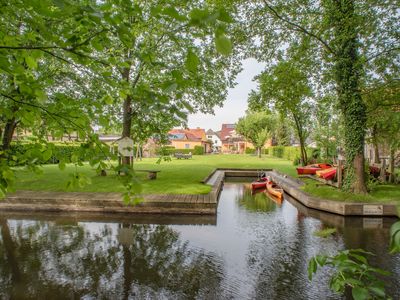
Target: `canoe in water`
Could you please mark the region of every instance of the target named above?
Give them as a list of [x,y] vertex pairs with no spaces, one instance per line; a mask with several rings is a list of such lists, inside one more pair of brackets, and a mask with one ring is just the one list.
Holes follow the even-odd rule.
[[253,189],[258,189],[265,188],[267,183],[267,181],[261,180],[259,181],[255,181],[251,183],[252,189],[255,190]]
[[269,180],[266,185],[268,193],[272,195],[281,200],[283,199],[283,189],[280,187],[275,183],[271,180]]

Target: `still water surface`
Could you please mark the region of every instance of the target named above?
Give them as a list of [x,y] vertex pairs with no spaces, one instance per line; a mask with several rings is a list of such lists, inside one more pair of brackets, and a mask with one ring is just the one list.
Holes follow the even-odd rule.
[[[393,275],[385,281],[389,292],[394,299],[400,299],[400,255],[392,256],[387,253],[389,228],[395,219],[347,218],[306,209],[287,197],[280,206],[262,193],[252,196],[243,184],[226,182],[221,193],[217,216],[183,216],[179,217],[103,215],[32,215],[0,213],[0,299],[205,299],[343,299],[328,289],[329,270],[323,268],[311,282],[307,280],[307,261],[317,253],[334,254],[340,249],[361,247],[379,255],[371,259],[372,264],[390,271]],[[337,227],[338,233],[326,239],[315,237],[313,232],[327,227]]]

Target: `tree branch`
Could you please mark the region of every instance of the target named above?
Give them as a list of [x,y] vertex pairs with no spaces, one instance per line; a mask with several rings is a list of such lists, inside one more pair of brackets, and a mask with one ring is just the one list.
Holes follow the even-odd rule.
[[395,48],[391,48],[383,50],[371,56],[366,59],[366,62],[368,62],[382,55],[383,54],[391,52],[396,50],[400,50],[400,47],[393,47]]
[[335,55],[336,54],[334,50],[329,46],[329,44],[320,37],[315,34],[307,29],[298,24],[297,24],[290,20],[285,18],[278,13],[266,0],[263,0],[263,1],[265,5],[277,18],[293,27],[307,35],[308,35],[313,38],[320,42],[330,53]]

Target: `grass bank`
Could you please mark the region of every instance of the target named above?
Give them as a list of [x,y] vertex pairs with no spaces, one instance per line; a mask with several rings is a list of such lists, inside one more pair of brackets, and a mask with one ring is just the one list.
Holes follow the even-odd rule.
[[[295,169],[290,161],[277,158],[264,156],[261,159],[255,156],[247,155],[208,155],[198,156],[194,155],[192,159],[186,160],[179,160],[174,158],[169,162],[161,162],[161,164],[157,164],[157,159],[153,158],[144,159],[135,163],[135,169],[141,169],[162,170],[158,174],[156,180],[150,180],[146,179],[147,173],[142,172],[138,172],[137,175],[142,185],[144,194],[204,194],[210,192],[210,186],[200,183],[214,168],[249,168],[262,169],[273,168],[290,175],[295,176]],[[124,188],[117,176],[110,171],[107,177],[98,176],[94,170],[88,165],[78,168],[78,172],[85,173],[93,183],[82,188],[66,189],[70,174],[75,171],[74,165],[69,165],[61,172],[57,165],[46,165],[42,167],[42,174],[33,174],[32,172],[20,170],[17,174],[17,179],[16,190],[73,191],[102,192],[123,192]]]
[[381,203],[390,202],[398,202],[400,205],[400,185],[386,184],[381,184],[372,186],[369,195],[356,195],[351,193],[343,192],[334,187],[323,185],[311,179],[305,179],[306,184],[303,190],[308,193],[317,197],[336,201],[347,202],[383,202]]
[[[161,170],[156,180],[147,180],[147,173],[138,172],[137,175],[141,183],[144,194],[207,194],[211,187],[200,182],[215,168],[245,168],[266,169],[271,168],[276,169],[291,176],[296,177],[296,172],[292,162],[284,159],[267,156],[260,158],[250,155],[204,155],[194,157],[188,160],[179,160],[174,158],[169,162],[158,164],[155,158],[144,159],[135,163],[135,169],[142,169]],[[31,172],[22,170],[17,173],[16,190],[25,190],[66,191],[105,192],[123,192],[124,188],[116,174],[109,172],[107,177],[98,176],[95,171],[88,165],[78,168],[78,171],[84,173],[91,179],[92,183],[81,188],[67,189],[66,186],[70,175],[76,168],[72,165],[68,165],[65,170],[60,171],[57,165],[44,165],[42,174],[35,174]],[[322,186],[312,180],[306,180],[304,191],[318,197],[337,201],[358,202],[388,202],[395,201],[400,203],[400,185],[377,185],[373,187],[369,195],[357,195],[346,193],[329,186]]]

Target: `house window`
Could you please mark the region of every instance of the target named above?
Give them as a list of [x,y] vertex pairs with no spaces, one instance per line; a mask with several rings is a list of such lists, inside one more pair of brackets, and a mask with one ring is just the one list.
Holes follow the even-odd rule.
[[185,149],[189,149],[190,148],[190,144],[185,144]]
[[219,141],[215,140],[214,143],[217,144],[218,142]]
[[212,135],[208,135],[208,139],[212,139]]

